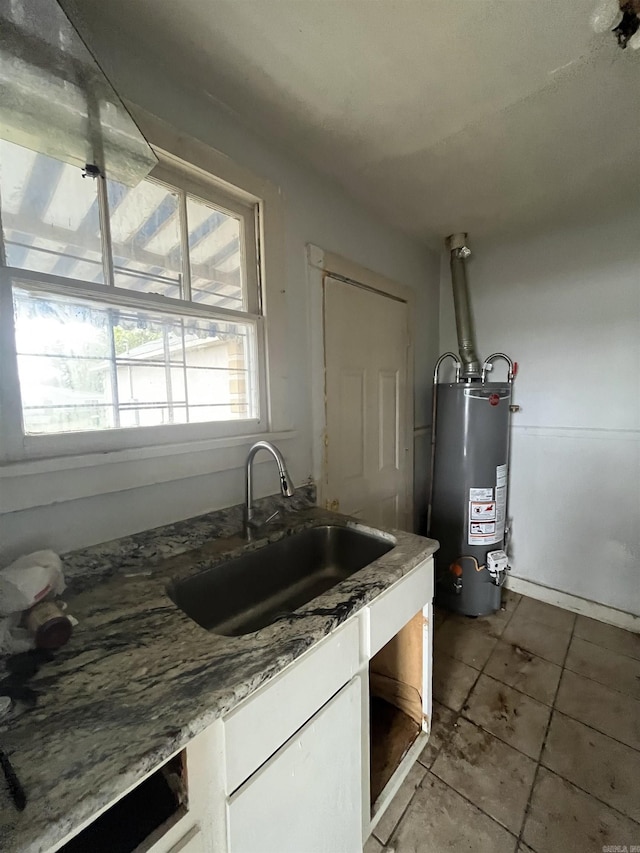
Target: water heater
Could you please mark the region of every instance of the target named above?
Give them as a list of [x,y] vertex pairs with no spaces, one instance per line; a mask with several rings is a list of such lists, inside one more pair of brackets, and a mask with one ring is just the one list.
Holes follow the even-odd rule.
[[439,540],[440,548],[436,555],[436,600],[446,608],[472,616],[486,615],[500,608],[500,588],[506,575],[505,533],[508,480],[511,383],[459,381],[451,383],[434,383],[435,419],[430,526],[430,535]]
[[[436,555],[436,602],[448,609],[471,616],[487,615],[499,609],[501,602],[501,587],[505,580],[508,567],[505,538],[508,494],[510,413],[512,406],[512,386],[517,367],[505,353],[494,353],[481,364],[476,353],[471,310],[466,278],[466,260],[471,254],[464,234],[453,234],[447,242],[451,255],[451,269],[455,314],[460,357],[448,351],[438,359],[434,372],[432,424],[431,491],[429,506],[428,534],[439,541],[440,548]],[[449,357],[455,362],[455,382],[439,382],[440,365]],[[505,382],[487,381],[497,360],[504,360],[509,368]]]

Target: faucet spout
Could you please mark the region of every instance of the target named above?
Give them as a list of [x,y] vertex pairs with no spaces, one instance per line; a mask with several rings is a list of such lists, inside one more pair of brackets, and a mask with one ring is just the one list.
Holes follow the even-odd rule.
[[248,454],[245,466],[245,485],[244,530],[246,538],[250,538],[252,520],[254,515],[253,498],[253,462],[257,453],[263,449],[271,453],[278,467],[281,493],[286,497],[292,497],[295,492],[294,486],[286,467],[285,459],[279,449],[268,441],[260,440],[253,445]]

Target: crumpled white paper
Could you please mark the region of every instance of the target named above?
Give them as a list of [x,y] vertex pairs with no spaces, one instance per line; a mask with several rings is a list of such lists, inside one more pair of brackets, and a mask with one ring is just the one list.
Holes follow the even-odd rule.
[[12,654],[26,651],[34,647],[35,642],[29,631],[19,626],[23,611],[28,610],[40,601],[57,596],[64,590],[65,584],[60,557],[51,550],[42,550],[21,557],[0,571],[0,618],[0,648],[0,654]]
[[48,597],[59,595],[65,589],[65,584],[60,557],[51,550],[42,550],[21,557],[0,571],[0,615],[8,615],[26,610]]

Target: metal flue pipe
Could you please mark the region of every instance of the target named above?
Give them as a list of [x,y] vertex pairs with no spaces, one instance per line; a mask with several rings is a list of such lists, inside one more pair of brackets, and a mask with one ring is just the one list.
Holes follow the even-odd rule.
[[458,233],[449,236],[445,242],[450,253],[450,263],[456,324],[459,352],[462,363],[462,373],[464,377],[469,378],[480,377],[481,368],[476,351],[474,330],[469,297],[465,261],[472,254],[466,242],[467,233]]

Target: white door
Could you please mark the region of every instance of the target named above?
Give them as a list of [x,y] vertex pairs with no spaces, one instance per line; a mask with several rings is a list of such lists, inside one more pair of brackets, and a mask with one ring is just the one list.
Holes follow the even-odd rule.
[[228,799],[229,853],[362,853],[362,805],[361,680],[357,675],[321,709]]
[[326,401],[325,500],[326,506],[363,519],[375,525],[410,529],[410,479],[407,442],[408,311],[406,302],[372,290],[326,277],[324,283],[325,396]]

